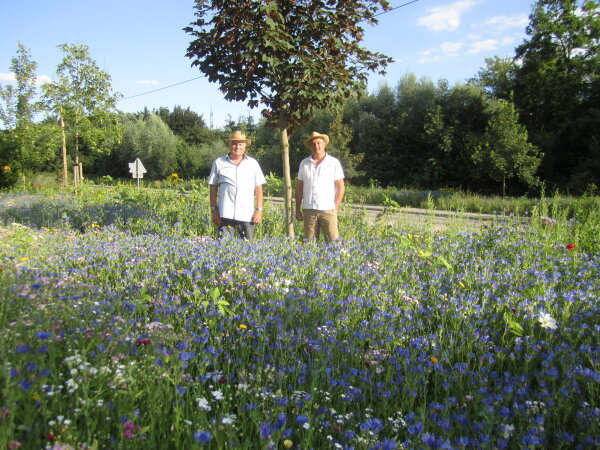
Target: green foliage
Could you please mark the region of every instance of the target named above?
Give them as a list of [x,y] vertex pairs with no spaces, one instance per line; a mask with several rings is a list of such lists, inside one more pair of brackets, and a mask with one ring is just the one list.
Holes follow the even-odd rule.
[[64,53],[63,59],[57,67],[57,81],[43,85],[43,93],[42,105],[64,120],[66,128],[74,143],[73,155],[75,162],[79,162],[81,140],[90,151],[109,152],[111,142],[120,141],[121,131],[116,119],[116,103],[121,95],[112,91],[109,74],[99,68],[90,56],[88,47],[84,45],[76,45],[62,44],[58,46]]
[[282,116],[284,127],[292,132],[309,117],[312,110],[323,110],[339,104],[367,83],[365,72],[383,68],[390,61],[389,57],[358,47],[363,38],[361,22],[376,23],[375,14],[380,8],[389,8],[387,1],[337,2],[334,8],[329,2],[315,1],[309,3],[292,1],[272,2],[252,1],[240,8],[238,4],[222,0],[196,1],[196,21],[184,30],[195,38],[188,47],[187,55],[212,82],[217,82],[228,100],[247,101],[250,107],[264,106],[263,114],[276,129]]
[[207,127],[203,117],[190,109],[189,107],[185,109],[177,105],[171,112],[167,107],[162,107],[155,111],[174,133],[190,146],[206,143],[213,139],[212,132]]
[[485,110],[489,118],[488,123],[480,141],[476,144],[471,157],[481,172],[494,180],[502,183],[502,194],[506,195],[506,181],[515,178],[532,187],[539,185],[539,180],[534,176],[541,161],[536,148],[527,141],[527,132],[523,126],[518,123],[518,119],[512,104],[506,101],[491,99]]
[[156,179],[162,179],[177,171],[178,150],[181,146],[180,141],[158,115],[153,114],[145,118],[123,118],[123,137],[122,142],[113,153],[115,158],[120,162],[118,164],[122,174],[126,176],[128,169],[128,164],[139,158],[148,172],[144,176],[151,180]]
[[589,183],[600,183],[600,169],[597,131],[600,126],[600,79],[597,75],[600,69],[600,18],[598,2],[587,0],[538,0],[534,5],[530,23],[526,30],[529,37],[516,50],[516,56],[521,62],[515,74],[514,91],[514,100],[521,117],[529,131],[533,143],[538,146],[545,155],[541,170],[541,174],[545,181],[582,192]]

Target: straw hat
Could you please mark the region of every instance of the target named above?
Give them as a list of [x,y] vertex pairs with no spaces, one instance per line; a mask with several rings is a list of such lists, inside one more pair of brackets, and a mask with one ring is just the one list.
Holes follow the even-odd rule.
[[247,140],[245,133],[239,130],[235,130],[237,131],[233,131],[230,138],[225,140],[229,143],[234,142],[236,142],[245,141],[246,145],[250,146],[251,142],[248,138]]
[[328,135],[324,134],[320,134],[316,132],[312,132],[312,133],[308,139],[306,139],[305,144],[309,149],[310,147],[310,142],[315,139],[320,138],[324,140],[326,146],[329,142],[329,138]]

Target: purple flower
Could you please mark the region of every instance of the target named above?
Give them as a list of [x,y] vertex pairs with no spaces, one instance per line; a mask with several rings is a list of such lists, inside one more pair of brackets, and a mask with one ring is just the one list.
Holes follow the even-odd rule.
[[212,439],[212,435],[210,431],[201,431],[200,432],[196,432],[193,436],[196,441],[202,444],[210,442]]
[[22,344],[17,347],[16,352],[21,354],[28,353],[31,349],[32,348],[28,345],[26,344]]

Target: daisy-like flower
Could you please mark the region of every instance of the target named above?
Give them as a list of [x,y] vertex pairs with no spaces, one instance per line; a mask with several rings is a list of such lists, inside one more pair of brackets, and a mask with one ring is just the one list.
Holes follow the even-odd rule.
[[553,330],[557,329],[557,323],[556,321],[550,314],[546,313],[541,313],[538,319],[540,323],[543,328],[547,328]]
[[212,392],[213,397],[217,400],[222,400],[224,397],[223,393],[219,390],[217,390]]
[[196,398],[196,402],[199,409],[203,411],[210,411],[211,409],[211,407],[207,399],[203,398]]

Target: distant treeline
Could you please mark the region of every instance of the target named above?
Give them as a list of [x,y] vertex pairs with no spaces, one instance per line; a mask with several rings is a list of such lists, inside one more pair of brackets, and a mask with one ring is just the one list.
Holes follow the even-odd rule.
[[[377,91],[347,100],[343,112],[317,111],[309,122],[291,136],[290,159],[293,174],[300,160],[309,153],[302,142],[313,131],[327,133],[331,139],[328,150],[342,160],[348,179],[355,184],[409,187],[426,189],[452,187],[481,193],[510,194],[539,193],[539,187],[574,194],[595,192],[600,183],[600,5],[590,1],[537,0],[530,18],[526,40],[516,49],[514,57],[486,59],[486,66],[469,81],[451,86],[446,80],[418,79],[409,72],[394,85],[384,84]],[[232,129],[243,128],[252,140],[249,153],[258,159],[265,173],[283,174],[278,134],[262,121],[256,123],[251,116],[229,121],[221,130],[210,129],[201,115],[180,106],[130,113],[108,114],[117,97],[110,95],[110,77],[95,66],[84,46],[63,46],[66,56],[59,68],[62,72],[61,82],[45,87],[41,102],[35,102],[35,67],[22,43],[11,67],[18,81],[17,88],[0,86],[0,98],[7,105],[0,112],[6,131],[0,134],[0,188],[16,182],[18,172],[58,172],[76,161],[82,162],[85,175],[129,177],[128,163],[140,157],[148,171],[145,178],[162,180],[177,172],[179,179],[206,178],[213,159],[227,152],[224,140]],[[82,61],[98,76],[87,81],[96,88],[82,89],[76,85]],[[60,158],[63,138],[67,147],[66,162]],[[34,124],[33,117],[41,112],[46,119]],[[58,128],[59,118],[65,117],[66,127]],[[88,104],[105,106],[85,110]],[[81,93],[93,95],[92,102]]]

